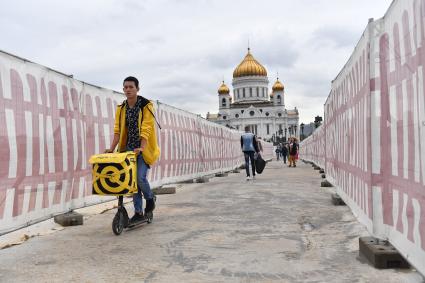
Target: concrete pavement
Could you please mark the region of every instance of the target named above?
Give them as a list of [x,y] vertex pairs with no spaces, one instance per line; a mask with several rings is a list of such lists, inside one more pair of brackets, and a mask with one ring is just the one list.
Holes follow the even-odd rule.
[[[32,238],[20,245],[0,250],[0,282],[229,282],[424,282],[422,277],[413,270],[377,270],[358,255],[358,237],[369,235],[363,226],[359,224],[346,206],[333,206],[331,202],[332,188],[320,188],[321,175],[310,166],[300,162],[297,168],[288,168],[281,162],[274,161],[267,164],[265,171],[254,181],[245,181],[245,171],[211,179],[209,183],[199,184],[184,184],[175,195],[159,195],[153,223],[125,232],[118,237],[112,233],[111,224],[115,210],[111,210],[85,218],[84,226],[67,227],[59,231]],[[128,207],[132,212],[132,203]]]

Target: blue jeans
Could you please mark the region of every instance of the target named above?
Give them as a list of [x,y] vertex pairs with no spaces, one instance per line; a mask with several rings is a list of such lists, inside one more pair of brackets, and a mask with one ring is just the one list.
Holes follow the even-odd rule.
[[133,195],[133,200],[135,211],[135,212],[139,213],[143,212],[143,207],[142,192],[145,199],[151,199],[153,198],[153,194],[151,190],[150,185],[147,179],[147,173],[150,166],[146,164],[143,158],[141,152],[137,157],[137,182],[138,192],[134,194]]
[[252,151],[245,151],[244,153],[245,161],[245,165],[247,177],[251,176],[250,175],[249,165],[249,161],[251,161],[252,172],[253,174],[251,175],[255,176],[255,167],[254,156],[254,152]]

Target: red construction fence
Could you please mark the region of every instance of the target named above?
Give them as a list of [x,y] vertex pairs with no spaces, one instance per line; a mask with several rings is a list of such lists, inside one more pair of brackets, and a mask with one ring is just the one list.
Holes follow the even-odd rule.
[[425,0],[399,0],[393,2],[383,18],[369,23],[349,60],[332,83],[332,88],[324,107],[324,124],[310,137],[301,143],[301,158],[312,161],[325,169],[327,179],[336,186],[338,192],[361,222],[365,224],[369,231],[377,237],[388,239],[419,271],[425,274],[425,99],[424,86],[425,42]]
[[[5,233],[73,209],[112,199],[91,195],[91,168],[88,162],[89,156],[102,152],[109,147],[113,136],[113,126],[116,106],[126,98],[123,94],[95,86],[76,80],[71,77],[0,51],[0,223],[0,235]],[[149,172],[149,178],[153,187],[230,170],[240,166],[244,161],[240,146],[240,132],[207,121],[199,116],[155,101],[156,116],[163,130],[157,128],[158,138],[162,153],[159,160]],[[271,144],[263,142],[264,157],[271,160],[273,148]]]

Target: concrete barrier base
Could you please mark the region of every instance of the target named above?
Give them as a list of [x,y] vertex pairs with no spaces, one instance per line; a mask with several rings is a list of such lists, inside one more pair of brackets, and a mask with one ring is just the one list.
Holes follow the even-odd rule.
[[227,177],[228,175],[228,173],[227,172],[223,172],[221,173],[217,173],[216,172],[215,177]]
[[168,194],[175,194],[176,192],[176,186],[172,185],[166,185],[161,187],[152,189],[152,191],[155,195]]
[[333,187],[333,186],[330,182],[325,179],[325,180],[321,182],[321,187]]
[[338,194],[334,193],[333,195],[332,193],[331,200],[332,198],[332,203],[335,205],[346,205],[344,201],[342,199]]
[[209,178],[207,177],[200,177],[196,179],[196,183],[205,183],[209,182]]
[[411,266],[409,264],[393,246],[387,241],[379,239],[372,237],[359,237],[359,253],[368,259],[373,265],[376,268],[384,269],[385,268],[408,268]]
[[72,211],[73,212],[69,212],[59,215],[55,216],[54,219],[55,222],[63,226],[70,226],[83,225],[83,215],[80,214]]
[[194,183],[194,179],[188,179],[190,180],[186,180],[179,183],[186,184]]
[[319,172],[319,173],[323,174],[321,173],[325,173],[324,170],[325,169],[320,169]]
[[236,173],[240,173],[240,170],[239,169],[235,169],[231,172]]

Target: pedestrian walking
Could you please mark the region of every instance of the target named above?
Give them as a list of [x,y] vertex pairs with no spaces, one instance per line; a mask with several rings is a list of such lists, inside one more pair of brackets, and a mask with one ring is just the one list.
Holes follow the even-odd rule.
[[249,167],[249,163],[251,163],[252,173],[252,179],[255,179],[255,171],[256,173],[255,167],[254,154],[259,152],[258,144],[255,136],[252,132],[251,134],[249,127],[245,127],[245,133],[243,133],[240,140],[241,142],[241,148],[244,155],[245,160],[246,178],[247,181],[250,180],[251,176]]
[[277,146],[276,144],[276,149],[275,150],[277,161],[279,161],[280,157],[280,153],[281,155],[280,150],[281,152],[280,148],[279,143]]
[[262,145],[260,136],[257,140],[257,144],[259,152],[263,152],[263,148]]
[[289,167],[296,167],[296,161],[298,158],[298,151],[299,147],[297,141],[298,140],[294,137],[293,136],[290,140],[289,147]]
[[284,144],[282,147],[282,156],[284,164],[288,163],[287,162],[288,150],[287,144]]

